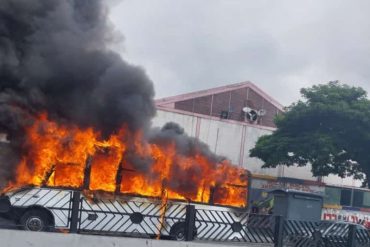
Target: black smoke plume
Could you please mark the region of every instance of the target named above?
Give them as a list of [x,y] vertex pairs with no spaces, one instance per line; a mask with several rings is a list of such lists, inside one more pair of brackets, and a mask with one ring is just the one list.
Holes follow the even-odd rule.
[[[211,152],[206,145],[186,135],[178,125],[170,123],[159,129],[150,130],[150,121],[155,114],[153,85],[141,68],[129,64],[108,47],[115,39],[115,33],[108,19],[108,10],[105,0],[0,0],[0,131],[8,134],[11,146],[3,150],[0,166],[0,181],[7,181],[13,177],[14,168],[19,162],[19,157],[24,151],[24,129],[32,124],[37,114],[45,111],[51,119],[60,123],[77,125],[82,128],[91,127],[101,132],[106,137],[126,125],[132,130],[144,130],[146,141],[153,143],[166,145],[171,142],[175,143],[178,151],[184,156],[193,156],[198,152],[216,163],[222,159]],[[128,147],[125,158],[140,171],[146,171],[152,163],[151,157],[141,157],[135,153],[134,145]],[[183,181],[185,178],[176,184],[170,183],[172,187],[190,186],[191,181]],[[194,166],[190,173],[196,174],[198,169]]]
[[82,127],[91,126],[105,134],[109,134],[126,124],[132,129],[142,128],[146,126],[155,113],[155,108],[152,100],[154,95],[153,85],[141,68],[130,65],[108,47],[114,36],[114,32],[108,20],[108,11],[102,0],[0,0],[0,128],[12,134],[29,121],[26,115],[44,111],[48,112],[51,118],[73,123]]
[[[108,20],[108,10],[104,0],[0,0],[0,131],[7,133],[13,146],[12,151],[7,153],[18,153],[22,139],[24,127],[31,124],[36,113],[45,112],[55,121],[76,124],[82,128],[89,126],[101,131],[103,135],[108,135],[114,132],[125,124],[131,129],[144,129],[149,126],[150,120],[155,115],[155,108],[153,102],[154,92],[153,85],[141,68],[129,64],[107,46],[115,39],[113,29]],[[7,178],[11,177],[9,166],[14,166],[18,159],[12,159],[5,163],[1,162],[0,178]]]

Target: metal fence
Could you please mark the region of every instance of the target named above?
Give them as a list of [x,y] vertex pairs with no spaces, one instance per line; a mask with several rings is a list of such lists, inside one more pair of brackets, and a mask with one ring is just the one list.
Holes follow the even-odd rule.
[[217,241],[233,241],[240,242],[263,243],[273,243],[274,237],[274,233],[272,229],[273,221],[273,217],[270,215],[261,215],[245,213],[239,213],[226,210],[217,210],[197,209],[195,216],[196,240]]
[[184,225],[186,214],[186,205],[169,203],[165,205],[158,203],[139,202],[131,201],[106,200],[90,201],[85,198],[82,198],[78,227],[79,232],[86,232],[116,235],[137,236],[158,236],[162,235],[169,236],[174,233],[172,231],[178,225]]
[[201,209],[197,208],[193,205],[188,205],[176,203],[167,203],[163,205],[160,203],[141,203],[133,201],[101,200],[92,202],[82,197],[79,211],[77,232],[82,233],[106,234],[113,235],[134,236],[138,237],[142,236],[151,237],[155,236],[183,240],[244,242],[257,243],[274,243],[274,233],[273,229],[274,221],[274,217],[270,215],[249,214],[249,213],[236,210],[218,207],[209,207],[205,206]]
[[282,225],[283,229],[280,239],[280,243],[275,246],[308,247],[370,247],[370,236],[368,231],[360,227],[359,225],[342,222],[337,222],[317,221],[315,222],[309,221],[285,220]]
[[[77,233],[145,237],[169,237],[180,240],[193,241],[236,242],[268,244],[278,247],[370,247],[370,236],[368,231],[354,224],[336,222],[285,220],[280,216],[256,214],[229,208],[197,205],[189,205],[173,202],[158,202],[126,200],[97,200],[91,201],[81,196],[79,192],[74,192],[72,196],[63,195],[57,204],[44,204],[51,210],[57,210],[55,216],[68,220],[58,220],[64,224],[46,227],[45,229],[51,231],[68,231],[72,233]],[[8,226],[0,224],[0,228],[22,229],[21,225],[14,224]],[[26,204],[22,200],[21,195],[17,203],[21,205]],[[31,196],[32,200],[39,200],[39,197]],[[56,197],[50,193],[44,196]],[[58,213],[63,209],[63,214]]]

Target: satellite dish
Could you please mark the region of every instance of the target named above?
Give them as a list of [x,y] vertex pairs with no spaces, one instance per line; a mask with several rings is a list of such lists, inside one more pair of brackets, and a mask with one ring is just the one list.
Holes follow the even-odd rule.
[[245,117],[248,121],[255,122],[258,118],[259,117],[266,115],[266,111],[265,109],[255,110],[249,107],[245,107],[241,110],[245,113]]

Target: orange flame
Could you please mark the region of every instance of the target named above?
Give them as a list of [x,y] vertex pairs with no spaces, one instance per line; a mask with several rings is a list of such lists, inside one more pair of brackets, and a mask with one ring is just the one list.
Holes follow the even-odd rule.
[[[51,121],[46,114],[41,114],[35,121],[33,125],[26,129],[26,141],[24,145],[24,153],[18,166],[15,179],[7,186],[14,188],[28,185],[82,189],[93,192],[99,191],[161,198],[165,190],[168,198],[173,199],[238,207],[247,207],[248,178],[246,170],[236,167],[225,161],[218,163],[213,162],[199,152],[191,156],[185,156],[178,151],[175,143],[163,144],[154,144],[143,141],[141,133],[132,133],[125,127],[105,140],[102,140],[100,133],[91,128],[83,129],[73,125],[64,125]],[[135,151],[135,155],[144,161],[150,160],[150,164],[143,168],[137,168],[127,157],[131,149]]]

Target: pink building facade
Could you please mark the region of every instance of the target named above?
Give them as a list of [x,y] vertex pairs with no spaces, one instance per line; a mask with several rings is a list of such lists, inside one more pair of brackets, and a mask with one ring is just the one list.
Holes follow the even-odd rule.
[[[312,175],[310,166],[302,167],[292,167],[262,168],[263,163],[260,159],[249,157],[249,150],[253,148],[259,137],[273,133],[275,126],[273,120],[276,115],[284,112],[284,107],[252,82],[244,82],[235,84],[165,98],[156,100],[157,115],[153,120],[153,125],[159,127],[170,121],[175,122],[182,126],[188,135],[199,139],[207,144],[213,152],[226,157],[234,164],[247,169],[253,174],[252,189],[252,197],[257,198],[267,189],[283,187],[288,188],[293,188],[325,195],[327,190],[330,196],[326,201],[325,217],[334,217],[334,211],[338,216],[342,213],[348,215],[351,207],[355,206],[354,212],[355,217],[348,217],[344,219],[370,219],[370,192],[354,189],[361,185],[361,181],[350,178],[343,179],[333,175],[327,177],[317,178]],[[248,118],[246,114],[251,110],[260,113],[255,119]],[[345,200],[348,196],[350,192],[350,201]],[[362,195],[362,199],[355,198]]]

